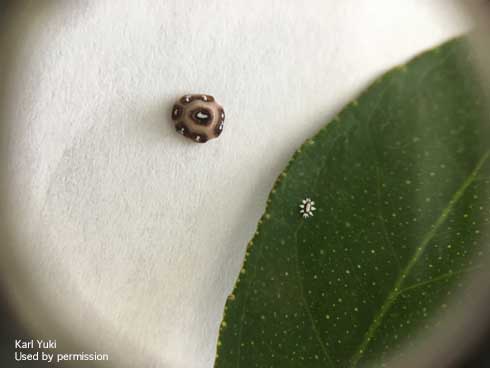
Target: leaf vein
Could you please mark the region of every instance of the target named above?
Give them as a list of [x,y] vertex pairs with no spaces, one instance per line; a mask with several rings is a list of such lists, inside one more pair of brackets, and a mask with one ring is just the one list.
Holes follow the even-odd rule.
[[420,244],[402,272],[397,279],[392,290],[388,294],[386,299],[378,313],[374,318],[359,347],[353,357],[350,366],[355,367],[364,354],[366,349],[385,316],[400,294],[400,289],[407,276],[416,264],[424,252],[430,242],[441,226],[446,220],[455,205],[463,195],[468,187],[474,182],[480,170],[487,160],[490,154],[490,151],[487,151],[478,162],[473,170],[464,181],[460,188],[454,193],[448,205],[444,208],[436,221],[431,228],[423,238]]
[[445,273],[426,281],[413,284],[404,288],[399,291],[399,294],[401,294],[408,291],[440,281],[447,279],[454,276],[461,275],[461,274],[476,270],[481,268],[481,266],[476,266],[454,271]]
[[322,352],[328,361],[333,368],[333,361],[329,354],[324,342],[321,337],[317,327],[307,300],[304,293],[303,280],[300,269],[298,250],[298,234],[304,223],[303,221],[298,227],[295,233],[295,238],[296,242],[295,253],[296,267],[298,283],[300,294],[304,308],[312,327],[315,337],[318,342]]

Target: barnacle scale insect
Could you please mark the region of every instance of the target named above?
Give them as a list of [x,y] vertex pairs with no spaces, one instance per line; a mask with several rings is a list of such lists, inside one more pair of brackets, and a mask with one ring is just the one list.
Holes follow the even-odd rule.
[[299,206],[300,208],[300,214],[301,214],[303,218],[308,218],[313,216],[314,214],[313,212],[317,209],[314,206],[316,203],[309,198],[305,198]]
[[175,128],[177,132],[194,141],[200,143],[204,143],[211,139],[216,138],[222,133],[224,125],[225,115],[223,108],[215,100],[213,96],[204,94],[195,94],[193,95],[186,95],[182,97],[177,101],[172,110],[172,119],[175,123]]

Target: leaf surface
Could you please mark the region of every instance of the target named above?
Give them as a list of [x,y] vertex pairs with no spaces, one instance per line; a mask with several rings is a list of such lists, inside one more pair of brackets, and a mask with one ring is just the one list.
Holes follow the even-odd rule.
[[[282,367],[356,367],[371,363],[381,364],[404,344],[412,344],[420,331],[435,329],[453,294],[463,287],[468,273],[481,267],[482,257],[489,249],[482,233],[490,218],[490,154],[487,112],[484,108],[483,92],[473,64],[469,46],[464,38],[451,41],[385,74],[348,106],[328,125],[299,149],[277,181],[269,198],[266,212],[259,223],[257,233],[247,248],[246,259],[237,284],[226,305],[218,345],[217,368]],[[304,198],[311,198],[315,203],[314,216],[304,219],[299,212],[299,206]]]

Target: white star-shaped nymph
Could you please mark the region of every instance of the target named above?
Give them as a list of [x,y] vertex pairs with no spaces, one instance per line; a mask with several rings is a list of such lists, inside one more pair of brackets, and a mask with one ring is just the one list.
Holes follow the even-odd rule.
[[316,209],[314,206],[315,204],[316,203],[309,198],[305,198],[307,199],[303,199],[301,204],[299,205],[300,209],[300,213],[303,217],[304,218],[308,218],[313,216]]

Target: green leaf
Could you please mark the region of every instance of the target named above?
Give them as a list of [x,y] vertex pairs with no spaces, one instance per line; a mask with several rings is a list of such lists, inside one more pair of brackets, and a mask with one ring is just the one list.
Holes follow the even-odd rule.
[[[483,94],[467,41],[458,38],[424,54],[384,75],[313,138],[299,149],[275,185],[255,236],[247,248],[246,259],[237,284],[226,305],[218,346],[217,368],[260,367],[357,367],[370,363],[381,364],[404,343],[413,345],[419,332],[436,330],[453,293],[464,287],[467,273],[481,267],[482,257],[489,250],[482,233],[490,218],[490,158],[487,112],[484,108]],[[298,206],[306,196],[316,202],[314,216],[306,219],[301,217]]]

